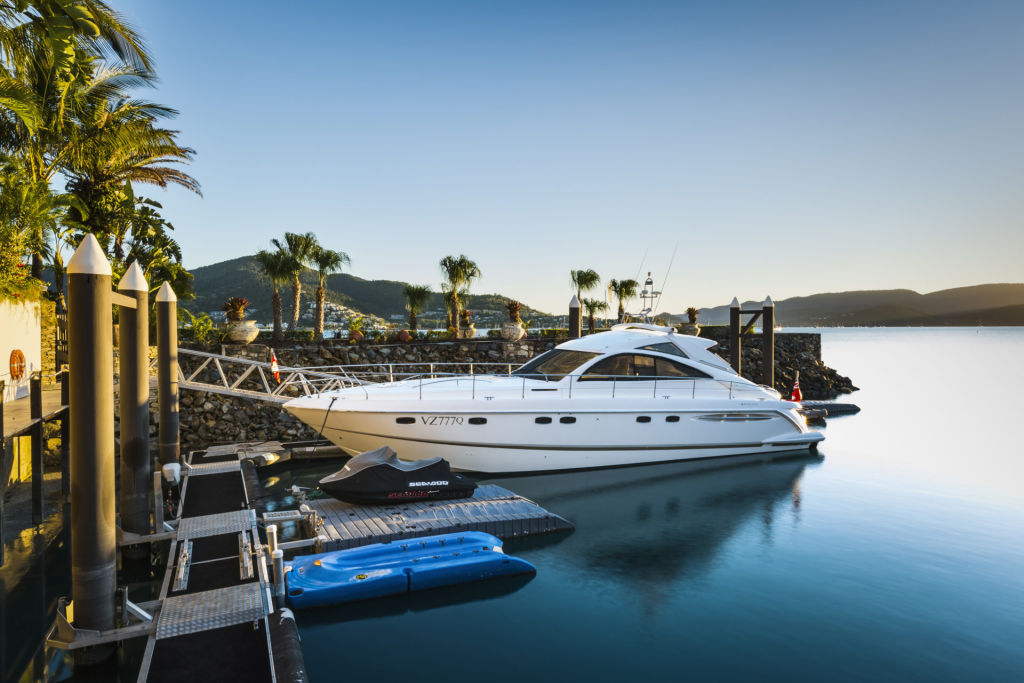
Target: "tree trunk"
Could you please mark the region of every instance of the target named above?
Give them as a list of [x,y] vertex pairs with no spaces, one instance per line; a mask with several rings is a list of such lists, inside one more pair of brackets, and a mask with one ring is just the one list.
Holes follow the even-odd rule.
[[624,322],[625,312],[621,299],[620,298],[618,309],[618,322],[620,323]]
[[588,333],[593,334],[595,330],[595,318],[593,314],[588,316]]
[[54,263],[53,268],[54,281],[57,296],[56,303],[57,312],[61,313],[66,311],[66,300],[64,294],[64,281],[65,277],[63,265]]
[[291,318],[288,325],[288,332],[295,331],[298,323],[300,312],[301,290],[301,284],[298,273],[293,278],[292,286],[293,297]]
[[417,331],[417,315],[415,310],[410,310],[409,315],[409,321],[410,331]]
[[273,310],[273,342],[278,343],[283,342],[282,317],[282,300],[277,284],[273,286],[272,306]]
[[316,305],[314,327],[314,340],[318,342],[323,341],[324,319],[325,289],[322,284],[316,289]]
[[453,323],[451,326],[455,328],[456,332],[456,338],[459,338],[461,334],[460,302],[457,294],[454,294],[452,298],[452,313]]

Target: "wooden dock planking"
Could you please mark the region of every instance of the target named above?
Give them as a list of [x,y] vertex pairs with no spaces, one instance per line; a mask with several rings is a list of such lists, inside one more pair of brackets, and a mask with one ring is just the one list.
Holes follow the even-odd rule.
[[473,497],[466,499],[424,502],[404,502],[393,505],[375,506],[355,506],[324,497],[306,503],[323,520],[326,551],[348,548],[374,543],[388,542],[442,533],[476,530],[488,532],[505,539],[572,529],[573,525],[566,520],[545,510],[533,502],[498,486],[485,485],[478,488]]

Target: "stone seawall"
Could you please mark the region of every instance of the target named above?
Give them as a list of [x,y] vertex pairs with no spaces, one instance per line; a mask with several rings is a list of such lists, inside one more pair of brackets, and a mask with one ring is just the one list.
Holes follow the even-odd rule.
[[[560,339],[526,339],[516,342],[482,339],[451,342],[425,342],[383,345],[351,345],[326,343],[321,346],[304,346],[275,349],[279,365],[286,367],[320,367],[371,364],[380,365],[380,373],[426,372],[433,363],[435,372],[468,372],[470,368],[443,365],[497,363],[506,366],[487,368],[492,371],[506,372],[509,364],[515,367],[564,341]],[[276,404],[183,389],[181,393],[181,435],[183,451],[199,449],[215,443],[250,440],[269,440],[292,441],[318,438],[318,434],[285,412]],[[776,334],[775,365],[775,386],[785,396],[789,396],[796,370],[800,372],[801,386],[806,399],[829,399],[855,389],[851,381],[822,363],[820,334]],[[755,382],[761,382],[761,337],[749,334],[744,340],[742,357],[743,375]],[[269,361],[270,349],[264,345],[255,344],[247,346],[225,345],[197,347],[201,350],[262,361]],[[727,359],[729,354],[727,333],[713,327],[706,333],[720,345],[712,350]],[[402,364],[415,364],[420,367],[403,367]]]

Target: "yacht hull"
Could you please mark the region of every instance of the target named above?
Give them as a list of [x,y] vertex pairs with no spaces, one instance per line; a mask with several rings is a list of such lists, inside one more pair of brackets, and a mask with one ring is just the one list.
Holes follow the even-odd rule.
[[824,437],[816,431],[807,431],[789,410],[712,410],[659,411],[639,409],[618,412],[554,411],[464,412],[451,411],[443,413],[324,409],[312,407],[288,406],[290,412],[344,450],[353,455],[388,444],[407,460],[443,457],[457,470],[490,473],[505,473],[600,468],[814,448]]

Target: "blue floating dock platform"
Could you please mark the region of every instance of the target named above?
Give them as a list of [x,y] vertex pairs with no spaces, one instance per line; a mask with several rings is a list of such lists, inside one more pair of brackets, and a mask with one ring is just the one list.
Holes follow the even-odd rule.
[[370,545],[344,550],[299,557],[286,565],[287,598],[292,607],[301,608],[333,604],[380,597],[520,574],[535,573],[535,567],[524,560],[503,554],[500,538],[485,533],[471,531],[460,533],[437,535]]

